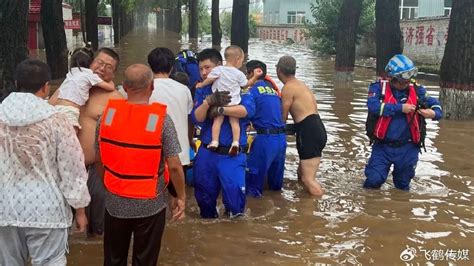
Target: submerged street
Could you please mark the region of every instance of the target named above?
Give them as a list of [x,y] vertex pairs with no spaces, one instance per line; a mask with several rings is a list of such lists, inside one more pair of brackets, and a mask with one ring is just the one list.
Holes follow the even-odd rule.
[[[297,157],[295,138],[289,137],[286,159],[284,189],[280,192],[265,191],[262,199],[248,198],[246,217],[234,220],[223,218],[212,220],[204,220],[199,217],[199,210],[194,198],[192,187],[187,187],[187,217],[183,223],[168,224],[163,237],[159,264],[170,265],[220,265],[224,264],[255,265],[279,264],[296,265],[321,263],[334,264],[365,264],[388,265],[405,263],[400,259],[401,251],[413,247],[417,252],[411,263],[433,262],[432,251],[455,251],[457,260],[450,260],[460,265],[473,265],[470,261],[461,259],[462,251],[473,251],[474,221],[474,164],[474,140],[473,136],[474,123],[470,121],[428,121],[427,151],[421,154],[410,192],[395,189],[390,175],[387,183],[379,190],[363,190],[364,168],[371,150],[365,131],[367,86],[375,79],[375,70],[366,68],[355,68],[354,83],[334,84],[334,61],[315,56],[311,50],[302,47],[255,40],[249,42],[249,59],[261,60],[267,64],[269,74],[276,80],[275,65],[281,56],[288,55],[295,57],[298,67],[295,75],[312,89],[317,100],[320,114],[328,132],[328,142],[323,154],[318,178],[327,193],[321,198],[310,198],[296,179]],[[117,49],[122,59],[114,82],[120,84],[124,69],[132,63],[146,63],[147,53],[155,47],[164,46],[176,52],[182,49],[196,49],[196,46],[180,42],[177,36],[152,28],[134,31],[123,38]],[[73,235],[69,247],[68,263],[72,265],[101,265],[103,261],[102,241],[98,239],[87,239],[82,235]],[[437,82],[417,80],[426,86],[430,95],[438,96],[439,88]],[[211,43],[198,43],[198,50],[211,47]],[[223,48],[230,43],[223,42]]]

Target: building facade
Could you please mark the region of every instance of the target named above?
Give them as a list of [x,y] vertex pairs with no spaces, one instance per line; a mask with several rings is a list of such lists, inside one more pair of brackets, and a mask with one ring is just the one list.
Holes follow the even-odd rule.
[[287,42],[295,42],[295,43],[307,45],[309,40],[305,33],[304,23],[308,20],[311,24],[315,22],[311,12],[311,4],[315,2],[314,0],[263,0],[263,22],[261,26],[257,27],[257,31],[260,39]]
[[264,0],[263,13],[263,25],[294,25],[303,24],[307,20],[314,23],[314,19],[311,14],[311,4],[314,3],[314,0],[290,0],[292,1],[284,0]]
[[453,0],[400,0],[400,19],[404,20],[420,18],[437,17],[445,16],[449,16],[451,11],[452,3]]
[[416,62],[431,65],[439,65],[443,57],[448,34],[449,17],[451,12],[452,4],[453,0],[400,0],[400,24],[404,45],[404,54],[415,60]]

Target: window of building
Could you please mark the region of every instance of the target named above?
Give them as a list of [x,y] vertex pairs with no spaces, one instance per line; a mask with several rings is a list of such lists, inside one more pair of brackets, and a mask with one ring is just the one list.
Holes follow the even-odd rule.
[[301,11],[288,11],[287,16],[287,23],[290,24],[303,24],[305,21],[305,12]]
[[294,11],[288,11],[287,16],[287,23],[290,24],[295,24],[296,22],[296,12]]
[[418,0],[400,0],[400,19],[413,19],[418,17]]
[[444,16],[450,16],[451,11],[452,7],[452,0],[444,0]]
[[296,24],[303,24],[305,21],[305,12],[298,11],[296,14]]
[[269,19],[268,23],[271,24],[273,23],[273,12],[269,12]]
[[276,21],[273,23],[277,24],[280,24],[279,19],[279,11],[275,11],[275,17],[274,21]]

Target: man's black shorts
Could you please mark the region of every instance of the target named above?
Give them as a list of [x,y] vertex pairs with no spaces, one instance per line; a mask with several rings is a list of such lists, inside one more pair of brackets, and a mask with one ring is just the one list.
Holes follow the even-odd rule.
[[322,151],[326,145],[327,139],[327,134],[324,125],[321,120],[319,114],[311,114],[305,118],[300,122],[295,124],[296,128],[296,136],[297,148],[300,160],[315,158],[316,157],[321,157]]

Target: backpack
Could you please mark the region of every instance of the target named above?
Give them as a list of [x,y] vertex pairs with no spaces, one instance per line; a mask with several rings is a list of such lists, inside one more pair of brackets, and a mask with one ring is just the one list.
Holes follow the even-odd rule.
[[[368,112],[365,124],[366,128],[366,134],[369,138],[369,145],[371,145],[375,142],[376,138],[374,134],[376,125],[379,117],[379,116],[380,115],[369,112]],[[384,100],[385,96],[385,87],[383,83],[382,84],[382,90],[380,98],[381,103]],[[371,85],[374,84],[373,82]]]
[[181,50],[177,55],[173,66],[173,70],[171,76],[174,76],[175,73],[180,72],[186,73],[188,76],[188,87],[191,91],[194,99],[194,92],[196,83],[201,80],[199,70],[199,65],[196,56],[193,51],[187,50]]

